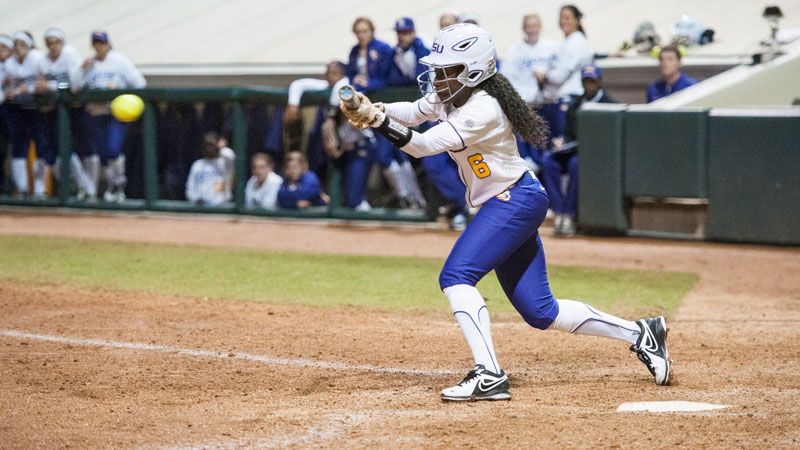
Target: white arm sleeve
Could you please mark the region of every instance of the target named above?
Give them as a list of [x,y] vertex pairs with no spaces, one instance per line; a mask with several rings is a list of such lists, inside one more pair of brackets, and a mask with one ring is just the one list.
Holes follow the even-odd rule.
[[288,92],[288,98],[287,105],[299,106],[300,100],[305,91],[314,90],[323,90],[328,88],[329,86],[327,81],[321,79],[307,78],[302,78],[294,81],[290,84]]
[[492,130],[500,126],[495,109],[490,104],[479,100],[462,109],[457,115],[453,116],[447,121],[443,121],[423,133],[413,132],[411,141],[400,149],[416,157],[430,156],[447,151],[461,151],[482,139]]
[[547,83],[556,86],[561,86],[570,77],[573,72],[580,70],[583,63],[587,55],[591,55],[591,51],[584,38],[580,39],[577,37],[566,41],[562,49],[558,54],[557,58],[553,66],[547,73]]
[[123,55],[119,55],[123,72],[122,74],[125,82],[130,88],[139,89],[146,87],[146,81],[143,75],[130,59]]
[[414,102],[398,102],[385,104],[385,113],[391,118],[408,127],[416,126],[424,122],[437,119],[437,117],[430,103],[423,99],[419,99]]

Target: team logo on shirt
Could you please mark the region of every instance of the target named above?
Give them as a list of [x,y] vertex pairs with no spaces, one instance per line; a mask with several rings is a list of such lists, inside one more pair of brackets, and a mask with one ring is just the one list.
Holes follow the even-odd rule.
[[369,58],[373,60],[379,59],[378,58],[378,54],[376,49],[371,49],[369,52]]
[[470,128],[474,127],[474,121],[471,119],[467,119],[464,124],[466,126],[464,127]]
[[497,195],[496,198],[499,200],[506,202],[510,201],[511,198],[510,191],[507,190]]

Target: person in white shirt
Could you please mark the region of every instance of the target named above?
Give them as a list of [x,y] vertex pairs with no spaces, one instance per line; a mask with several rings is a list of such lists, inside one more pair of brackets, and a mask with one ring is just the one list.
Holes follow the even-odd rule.
[[338,108],[339,102],[338,92],[341,87],[347,85],[350,81],[346,75],[344,65],[338,61],[331,61],[326,67],[325,79],[298,79],[291,83],[289,87],[286,117],[288,121],[297,120],[300,100],[304,91],[331,88],[331,93],[328,104],[318,113],[318,121],[309,133],[319,135],[323,152],[335,161],[342,173],[342,188],[344,206],[361,211],[372,209],[366,199],[366,188],[370,170],[374,163],[377,150],[376,137],[371,130],[359,130],[354,128],[345,120],[340,120]]
[[524,38],[510,47],[507,52],[500,71],[512,84],[526,103],[533,106],[537,106],[544,102],[543,94],[536,78],[536,72],[546,72],[556,59],[557,44],[539,38],[542,28],[541,17],[537,14],[528,14],[523,17],[523,28]]
[[[127,124],[117,121],[110,113],[109,102],[103,103],[88,103],[86,107],[89,129],[89,144],[91,155],[84,163],[88,174],[96,185],[99,175],[98,157],[104,169],[107,188],[103,196],[104,200],[122,202],[125,198],[125,187],[127,180],[125,173],[125,157],[123,150]],[[146,87],[146,80],[129,58],[112,49],[107,32],[97,31],[92,33],[91,40],[96,55],[85,60],[82,66],[82,87],[93,89],[140,89]]]
[[219,144],[220,139],[218,133],[210,132],[204,135],[202,146],[203,157],[192,164],[186,183],[186,197],[188,201],[201,205],[217,206],[231,199],[231,192],[225,188],[231,176],[230,171],[231,166],[227,158],[221,155]]
[[[80,84],[82,57],[74,47],[66,43],[65,33],[60,28],[52,27],[45,31],[44,37],[48,52],[43,60],[36,86],[36,93],[66,91],[75,91]],[[41,118],[45,137],[46,148],[43,153],[45,161],[48,167],[56,177],[60,176],[58,152],[59,152],[58,119],[58,112],[54,103],[49,103],[41,108]],[[70,160],[70,169],[72,176],[79,189],[78,198],[83,199],[96,199],[96,187],[87,176],[76,151],[72,152]],[[73,150],[79,150],[84,126],[83,108],[76,104],[70,106],[70,113]]]
[[566,124],[566,113],[572,96],[581,96],[583,92],[580,73],[581,68],[592,63],[594,58],[594,53],[590,47],[581,22],[583,14],[575,5],[565,5],[560,9],[559,26],[564,34],[565,39],[557,50],[557,56],[550,68],[546,71],[537,71],[536,76],[543,93],[545,104],[542,108],[541,112],[549,124],[551,137],[563,135]]
[[[552,42],[540,39],[542,25],[540,16],[536,14],[528,14],[523,17],[523,40],[514,44],[507,52],[500,70],[518,91],[525,102],[530,106],[536,109],[539,114],[545,115],[545,101],[543,92],[536,77],[536,72],[546,72],[555,61],[558,46]],[[520,153],[534,172],[539,172],[543,155],[543,149],[536,148],[528,143],[518,139],[518,145]]]
[[[471,24],[457,24],[439,31],[432,48],[443,49],[421,59],[432,71],[420,86],[425,97],[416,101],[373,105],[367,97],[351,89],[358,105],[344,101],[340,109],[356,126],[373,128],[402,150],[419,157],[446,152],[456,161],[467,187],[468,202],[481,208],[457,240],[440,273],[439,282],[472,352],[475,366],[461,382],[440,392],[445,401],[510,400],[509,381],[495,355],[487,306],[475,285],[493,269],[507,297],[526,322],[536,328],[612,338],[628,343],[660,385],[668,384],[670,372],[666,340],[666,323],[663,317],[630,321],[601,312],[581,302],[554,298],[549,286],[543,247],[538,230],[545,217],[549,199],[540,182],[528,170],[525,161],[518,155],[514,132],[533,142],[543,141],[545,132],[543,120],[530,110],[507,79],[497,72],[494,41],[485,30]],[[421,134],[407,128],[429,120],[439,120],[438,124]]]
[[8,106],[12,148],[11,174],[14,182],[17,197],[29,195],[28,186],[27,157],[30,140],[36,143],[37,157],[33,165],[34,183],[33,181],[34,197],[40,198],[45,196],[46,165],[41,152],[46,148],[45,137],[42,132],[41,115],[35,100],[36,84],[45,57],[44,53],[35,48],[32,37],[27,32],[16,32],[12,36],[16,53],[5,61],[5,87],[4,92],[6,100],[14,100],[13,104]]
[[284,179],[274,171],[274,163],[269,155],[265,153],[256,153],[251,160],[251,166],[252,176],[248,181],[245,188],[245,204],[249,207],[258,207],[271,210],[277,208],[277,196]]

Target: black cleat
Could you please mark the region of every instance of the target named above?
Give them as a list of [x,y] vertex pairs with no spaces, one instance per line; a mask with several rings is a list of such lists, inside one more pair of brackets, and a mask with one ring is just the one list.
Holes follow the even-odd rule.
[[663,316],[658,317],[642,319],[636,322],[639,325],[641,332],[640,336],[636,343],[629,348],[636,354],[640,361],[645,364],[650,372],[654,377],[656,385],[668,385],[670,381],[670,361],[666,344],[667,332],[666,322]]
[[441,397],[443,401],[468,401],[491,400],[510,400],[511,396],[509,389],[509,382],[505,372],[501,369],[499,374],[488,371],[483,365],[478,365],[472,369],[462,381],[453,387],[447,388],[441,391]]

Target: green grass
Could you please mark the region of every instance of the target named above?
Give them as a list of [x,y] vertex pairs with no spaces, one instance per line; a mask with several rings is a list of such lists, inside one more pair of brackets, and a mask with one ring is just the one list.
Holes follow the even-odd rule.
[[[55,283],[84,288],[94,288],[206,298],[245,300],[277,304],[296,304],[327,307],[343,305],[355,305],[378,309],[443,308],[443,297],[438,288],[438,273],[443,260],[423,258],[347,256],[285,252],[275,252],[113,242],[64,238],[17,236],[0,236],[0,278],[29,282]],[[556,266],[550,266],[548,270],[552,289],[558,298],[580,299],[605,310],[629,313],[670,312],[676,309],[684,295],[696,281],[696,275],[685,273],[669,273]],[[512,310],[492,272],[478,286],[494,311]]]

